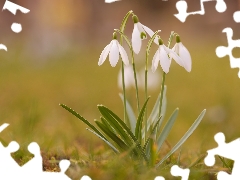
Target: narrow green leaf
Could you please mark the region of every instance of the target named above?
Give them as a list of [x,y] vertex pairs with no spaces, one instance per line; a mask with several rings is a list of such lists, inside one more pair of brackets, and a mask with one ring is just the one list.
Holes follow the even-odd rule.
[[101,107],[108,111],[110,115],[114,118],[115,118],[115,120],[119,122],[119,123],[125,130],[130,136],[134,141],[136,144],[137,149],[140,153],[147,163],[148,163],[148,159],[141,146],[137,139],[131,131],[123,121],[114,113],[109,109],[107,107],[103,106]]
[[104,117],[100,117],[101,120],[104,125],[111,131],[115,134],[117,134],[115,130],[108,122]]
[[107,128],[105,125],[98,121],[95,121],[95,122],[102,131],[110,138],[121,148],[125,151],[128,150],[128,147],[121,139],[108,129]]
[[142,139],[142,124],[144,116],[145,111],[148,101],[150,97],[148,97],[141,110],[138,117],[136,126],[135,131],[135,137],[139,139],[138,140],[140,143]]
[[[136,122],[137,122],[136,117],[132,108],[128,101],[126,101],[126,106],[128,118],[130,126],[130,128],[133,133],[135,132]],[[123,96],[122,94],[119,94],[121,99],[123,100],[121,101],[124,101]]]
[[131,139],[126,133],[122,127],[116,120],[117,119],[113,118],[105,108],[102,107],[104,106],[99,105],[98,108],[100,112],[106,120],[107,120],[111,127],[113,127],[115,130],[120,136],[128,145],[128,146],[132,146],[133,144]]
[[146,150],[147,144],[148,144],[151,137],[155,132],[158,125],[162,117],[161,116],[155,124],[151,132],[144,145],[143,148],[144,152]]
[[158,149],[157,147],[157,151],[158,153],[163,143],[166,139],[169,134],[171,129],[172,129],[172,127],[176,120],[178,113],[179,109],[177,107],[174,112],[173,112],[165,126],[162,131],[157,141]]
[[205,114],[206,110],[207,109],[204,109],[192,125],[189,129],[180,140],[172,149],[157,165],[154,167],[157,167],[163,162],[173,153],[185,142],[194,131],[198,126]]
[[[149,130],[150,126],[155,122],[158,120],[159,103],[160,101],[160,93],[159,95],[152,110],[150,115],[147,121],[147,122],[151,122],[152,123],[148,123],[147,126],[147,130]],[[165,115],[167,103],[166,93],[167,89],[167,86],[165,85],[163,96],[163,103],[161,113],[162,111],[161,116],[162,117],[160,121],[159,126],[160,127],[163,121]],[[143,137],[145,134],[144,130],[143,132],[143,134],[144,132]]]
[[75,111],[67,106],[63,104],[61,104],[59,105],[68,111],[83,122],[84,123],[93,130],[99,135],[106,140],[103,134],[94,126],[87,120],[80,115]]
[[112,148],[115,153],[119,153],[119,150],[107,140],[103,138],[98,134],[92,130],[88,128],[86,128],[87,130],[91,132],[102,140],[109,146],[111,147],[109,148]]
[[150,143],[149,141],[150,147],[150,161],[149,162],[151,163],[149,163],[151,167],[154,167],[157,157],[157,148],[155,142],[153,138],[150,138]]

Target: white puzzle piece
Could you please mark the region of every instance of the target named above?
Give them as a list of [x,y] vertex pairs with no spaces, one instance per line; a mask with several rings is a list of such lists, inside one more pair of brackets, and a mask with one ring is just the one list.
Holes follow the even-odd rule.
[[190,170],[188,169],[183,169],[176,165],[175,165],[171,167],[171,174],[176,177],[177,176],[183,177],[182,178],[181,180],[188,180],[190,172]]
[[207,151],[208,154],[204,160],[205,164],[208,166],[213,166],[215,163],[215,155],[217,155],[230,159],[234,161],[234,163],[231,174],[221,171],[218,173],[217,178],[219,180],[239,180],[240,176],[240,138],[239,138],[228,143],[225,142],[225,138],[224,134],[220,132],[215,135],[214,138],[218,145],[218,147]]
[[199,11],[191,12],[187,12],[187,8],[188,8],[187,2],[185,0],[181,0],[176,3],[176,9],[178,10],[178,14],[174,14],[175,17],[178,18],[181,22],[185,22],[187,17],[190,15],[196,15],[196,14],[200,15],[204,15],[205,13],[204,4],[202,3],[212,1],[216,1],[216,4],[215,9],[220,13],[224,12],[225,10],[226,12],[227,7],[225,2],[223,1],[225,0],[200,0],[200,4],[201,8]]
[[[240,58],[234,58],[232,54],[232,52],[233,48],[238,47],[240,47],[240,39],[236,40],[232,40],[233,32],[232,28],[226,27],[228,28],[222,29],[224,30],[221,32],[225,32],[227,37],[228,45],[228,47],[220,46],[216,48],[216,55],[220,58],[221,58],[228,55],[230,59],[230,67],[233,68],[240,68]],[[240,79],[240,72],[239,70],[238,76]]]

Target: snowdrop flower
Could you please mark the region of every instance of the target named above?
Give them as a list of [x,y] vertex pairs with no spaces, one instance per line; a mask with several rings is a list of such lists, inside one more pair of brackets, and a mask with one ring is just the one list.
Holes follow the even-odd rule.
[[190,72],[192,67],[192,63],[190,54],[186,47],[183,45],[181,41],[179,36],[177,34],[176,39],[176,43],[172,49],[181,59],[183,61],[178,61],[175,59],[178,64],[186,69],[186,71]]
[[116,32],[114,32],[113,35],[113,40],[105,47],[100,56],[98,64],[99,66],[103,64],[106,59],[109,53],[109,60],[112,67],[115,67],[119,59],[119,52],[125,65],[128,65],[129,63],[128,57],[126,52],[122,46],[121,46],[117,40]]
[[159,47],[154,56],[152,62],[152,71],[155,72],[158,66],[158,64],[159,62],[164,72],[167,73],[169,72],[169,68],[170,68],[171,61],[168,56],[168,50],[167,50],[168,48],[164,45],[162,40],[160,38],[159,41]]
[[[147,38],[146,33],[151,37],[154,35],[154,32],[149,28],[145,26],[140,23],[137,16],[135,15],[133,15],[132,18],[134,22],[134,27],[132,35],[132,43],[133,51],[137,54],[139,53],[141,48],[142,42],[141,42],[142,40]],[[153,41],[157,44],[158,44],[157,39],[157,38]]]
[[175,61],[179,62],[179,63],[183,64],[181,59],[175,52],[164,45],[162,40],[163,39],[159,38],[159,47],[154,56],[152,62],[152,71],[155,72],[158,66],[158,64],[159,62],[164,72],[167,73],[169,72],[170,65],[171,63],[171,59],[172,58],[176,60]]

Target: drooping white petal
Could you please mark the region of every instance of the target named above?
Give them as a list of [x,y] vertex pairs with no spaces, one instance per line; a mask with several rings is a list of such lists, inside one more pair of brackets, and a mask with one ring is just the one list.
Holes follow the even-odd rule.
[[179,55],[184,62],[184,68],[189,72],[191,71],[192,65],[191,57],[189,52],[186,47],[181,43],[183,42],[178,43],[179,45]]
[[[149,28],[148,27],[141,24],[143,28],[150,37],[152,37],[154,34],[154,32]],[[154,40],[154,41],[158,46],[159,42],[158,44],[158,39],[157,36]]]
[[170,60],[173,59],[177,62],[180,66],[185,67],[184,61],[182,60],[180,56],[178,56],[178,54],[171,49],[167,48],[169,49],[167,50],[169,54],[170,58]]
[[109,55],[109,60],[112,67],[115,67],[119,59],[119,48],[118,50],[117,40],[115,39],[111,41],[113,42],[112,44]]
[[120,45],[118,41],[117,42],[117,43],[121,57],[122,57],[122,60],[126,66],[129,65],[129,62],[127,54],[124,48]]
[[112,41],[111,40],[110,44],[107,45],[102,52],[100,56],[98,64],[99,66],[103,64],[106,59],[108,55],[112,45]]
[[179,54],[179,44],[177,42],[172,49],[178,56]]
[[140,34],[138,27],[138,24],[136,23],[134,23],[134,27],[132,35],[132,42],[133,50],[137,55],[140,51],[141,47],[142,44]]
[[[145,33],[146,35],[145,29],[144,31],[143,26],[139,21],[137,24],[136,22],[140,35],[142,34],[140,33]],[[146,36],[142,39],[146,39],[147,37]],[[140,36],[140,38],[141,38],[141,37]]]
[[155,72],[158,66],[159,60],[159,48],[154,55],[153,57],[152,64],[152,72]]
[[168,54],[165,50],[164,45],[160,45],[159,50],[159,54],[160,64],[164,72],[167,73],[169,72],[170,64],[170,60],[168,56]]

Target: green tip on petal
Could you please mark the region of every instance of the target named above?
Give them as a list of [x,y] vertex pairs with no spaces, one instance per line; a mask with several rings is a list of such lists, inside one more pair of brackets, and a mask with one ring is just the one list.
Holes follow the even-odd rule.
[[159,45],[163,45],[163,40],[160,38],[158,39]]
[[117,33],[115,31],[113,34],[113,39],[117,39]]
[[141,32],[140,37],[141,35],[141,39],[146,39],[147,36],[146,35],[144,32]]
[[132,18],[134,23],[138,23],[139,21],[138,17],[135,15],[133,15]]
[[180,37],[178,34],[176,37],[176,42],[179,43],[181,42]]

